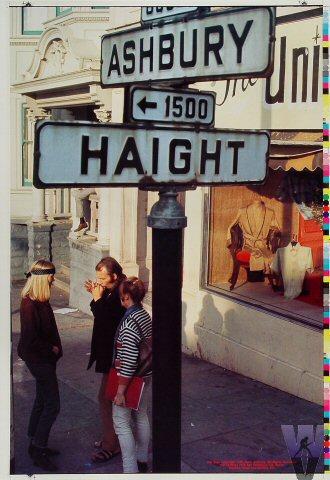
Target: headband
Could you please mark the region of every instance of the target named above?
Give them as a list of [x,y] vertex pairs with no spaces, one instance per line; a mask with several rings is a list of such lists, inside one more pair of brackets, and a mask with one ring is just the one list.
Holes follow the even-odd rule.
[[34,269],[31,273],[31,271],[25,273],[26,278],[30,277],[32,273],[32,275],[44,275],[55,274],[55,268],[51,268],[47,269]]

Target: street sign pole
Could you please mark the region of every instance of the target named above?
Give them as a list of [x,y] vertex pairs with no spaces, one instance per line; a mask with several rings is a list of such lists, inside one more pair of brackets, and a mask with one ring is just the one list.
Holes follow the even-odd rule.
[[148,220],[148,226],[152,228],[152,286],[153,326],[153,378],[152,403],[153,473],[181,473],[181,327],[182,305],[181,301],[182,283],[182,254],[183,248],[182,235],[187,223],[183,208],[177,200],[178,193],[175,189],[164,189],[159,192],[159,201],[152,207]]

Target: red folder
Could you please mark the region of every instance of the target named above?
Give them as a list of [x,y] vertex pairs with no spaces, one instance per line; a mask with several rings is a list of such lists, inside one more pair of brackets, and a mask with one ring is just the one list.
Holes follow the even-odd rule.
[[[145,383],[142,377],[133,376],[124,394],[125,398],[126,407],[131,409],[138,410],[142,395]],[[109,374],[106,388],[105,397],[113,401],[117,393],[118,385],[118,372],[116,368],[111,368]]]

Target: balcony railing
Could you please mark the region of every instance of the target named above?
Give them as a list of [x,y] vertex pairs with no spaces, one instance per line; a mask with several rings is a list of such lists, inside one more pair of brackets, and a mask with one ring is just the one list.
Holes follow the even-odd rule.
[[56,189],[46,190],[45,201],[45,212],[48,219],[66,218],[70,218],[72,213],[71,196],[69,187],[64,189]]

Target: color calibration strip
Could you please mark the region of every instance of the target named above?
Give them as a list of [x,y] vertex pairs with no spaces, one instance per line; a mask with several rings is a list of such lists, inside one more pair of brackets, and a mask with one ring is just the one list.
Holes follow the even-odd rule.
[[323,97],[324,115],[325,121],[323,127],[323,203],[323,211],[324,251],[324,281],[323,285],[324,311],[324,409],[324,472],[330,473],[330,372],[330,338],[329,321],[330,317],[329,296],[330,266],[330,247],[329,224],[329,210],[330,190],[329,186],[330,158],[329,136],[330,110],[329,81],[329,31],[330,7],[324,7],[323,26]]

